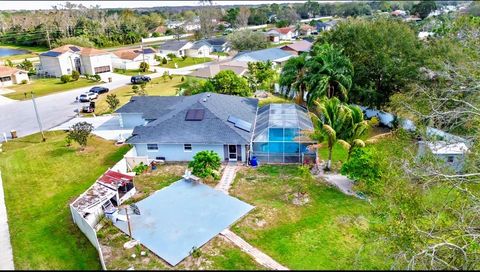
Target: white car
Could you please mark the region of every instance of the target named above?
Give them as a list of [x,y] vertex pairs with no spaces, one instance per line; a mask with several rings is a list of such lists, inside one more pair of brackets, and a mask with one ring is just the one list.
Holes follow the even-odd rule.
[[79,97],[80,102],[88,102],[90,101],[98,98],[98,94],[97,93],[89,92],[87,93],[81,94]]

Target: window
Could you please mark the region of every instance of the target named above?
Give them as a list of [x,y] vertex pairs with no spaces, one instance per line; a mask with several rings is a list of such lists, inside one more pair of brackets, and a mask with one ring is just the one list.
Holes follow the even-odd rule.
[[191,152],[192,150],[192,145],[190,144],[184,144],[184,152]]
[[147,150],[151,151],[155,151],[158,150],[158,145],[156,144],[147,144]]
[[448,156],[447,159],[448,164],[449,163],[453,163],[454,161],[454,156]]

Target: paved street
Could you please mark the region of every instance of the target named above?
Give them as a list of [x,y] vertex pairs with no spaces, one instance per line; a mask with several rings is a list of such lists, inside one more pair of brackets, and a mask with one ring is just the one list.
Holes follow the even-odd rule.
[[[37,106],[44,130],[47,130],[64,122],[76,115],[75,111],[82,103],[75,103],[75,98],[81,94],[89,90],[91,86],[36,98]],[[29,135],[40,131],[39,129],[35,115],[33,104],[30,99],[25,101],[17,101],[9,103],[0,103],[0,141],[4,141],[2,134],[5,132],[10,138],[10,130],[15,129],[19,137]],[[112,83],[98,84],[112,89],[120,87],[130,82],[130,77],[115,74]]]

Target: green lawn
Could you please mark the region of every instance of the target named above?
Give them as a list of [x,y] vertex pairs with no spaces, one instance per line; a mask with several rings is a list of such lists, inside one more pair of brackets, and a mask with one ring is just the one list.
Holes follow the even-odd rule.
[[48,48],[39,46],[25,46],[6,44],[0,44],[0,47],[5,48],[17,49],[22,50],[26,50],[30,51],[29,53],[18,55],[0,57],[0,61],[1,59],[3,61],[8,59],[11,60],[16,60],[28,58],[37,57],[39,53],[50,50]]
[[81,153],[76,146],[69,148],[65,146],[65,132],[46,132],[47,142],[41,142],[41,136],[36,134],[4,143],[4,152],[0,154],[0,167],[2,174],[15,265],[15,269],[100,269],[97,252],[87,239],[72,221],[68,204],[84,191],[109,167],[113,166],[128,151],[128,146],[117,147],[111,142],[95,137],[90,138],[87,149]]
[[[146,86],[146,91],[148,95],[155,96],[153,95],[162,96],[171,96],[175,95],[179,84],[181,84],[181,76],[173,76],[171,81],[168,77],[166,82],[163,78],[155,78],[150,81]],[[115,93],[120,101],[120,106],[126,104],[135,93],[132,90],[132,85],[128,85],[112,90],[108,93]],[[96,105],[95,114],[98,115],[107,113],[111,113],[111,111],[108,107],[108,105],[106,102],[106,95],[102,94],[96,101]]]
[[212,52],[209,54],[213,55],[220,56],[229,56],[229,54],[225,52]]
[[175,69],[175,63],[177,63],[179,69],[180,68],[190,66],[203,63],[212,61],[212,59],[210,58],[204,57],[206,58],[198,58],[188,57],[184,60],[181,58],[174,58],[171,60],[166,64],[162,64],[159,66],[166,68],[171,68]]
[[[238,173],[230,194],[257,207],[231,229],[247,241],[260,249],[277,261],[291,269],[364,269],[389,268],[388,263],[380,256],[373,256],[369,254],[372,249],[363,242],[371,221],[371,208],[367,202],[342,194],[338,190],[331,188],[316,180],[304,176],[297,166],[263,166],[258,169],[244,169]],[[293,205],[294,193],[306,191],[310,202],[302,206]]]
[[7,88],[16,91],[5,95],[5,96],[12,99],[21,100],[25,99],[24,92],[28,93],[26,99],[31,99],[30,92],[34,90],[36,97],[42,96],[58,92],[70,90],[83,87],[95,85],[100,83],[94,81],[81,78],[79,80],[66,83],[62,83],[59,78],[42,78],[38,79],[32,79],[29,84],[25,84],[15,85]]
[[152,73],[154,72],[149,71],[143,72],[138,69],[132,70],[127,70],[114,68],[114,73],[130,76],[141,75],[147,75]]

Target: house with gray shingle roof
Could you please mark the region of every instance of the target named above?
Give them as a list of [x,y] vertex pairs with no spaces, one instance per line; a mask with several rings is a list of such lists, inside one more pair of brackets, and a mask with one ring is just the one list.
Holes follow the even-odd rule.
[[187,50],[191,48],[193,45],[193,43],[189,41],[183,40],[178,41],[176,40],[172,40],[168,41],[164,42],[166,43],[161,44],[159,50],[159,54],[160,54],[165,57],[169,54],[173,54],[177,56],[178,57],[186,56],[187,54]]
[[246,161],[249,153],[250,145],[252,139],[258,104],[258,99],[212,93],[202,93],[197,95],[187,96],[133,96],[129,102],[116,111],[120,118],[121,125],[126,128],[134,128],[132,135],[126,142],[135,146],[136,155],[146,157],[151,160],[182,161],[190,161],[197,152],[205,150],[213,150],[225,161]]

